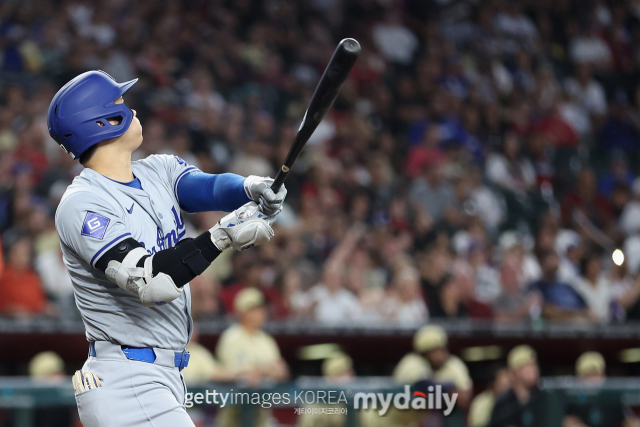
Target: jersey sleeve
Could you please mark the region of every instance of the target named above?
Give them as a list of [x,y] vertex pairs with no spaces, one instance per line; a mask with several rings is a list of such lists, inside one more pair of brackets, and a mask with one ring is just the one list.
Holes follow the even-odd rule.
[[169,155],[152,155],[141,161],[157,172],[170,188],[181,209],[191,213],[207,211],[219,211],[230,212],[251,201],[244,190],[244,177],[229,173],[213,175],[201,172],[197,167],[190,165],[180,157]]
[[70,248],[81,258],[94,268],[101,255],[123,240],[132,236],[121,218],[122,213],[118,213],[116,208],[110,205],[91,192],[87,191],[81,191],[72,194],[65,198],[58,207],[55,218],[56,228],[63,244]]
[[251,201],[244,190],[244,184],[245,178],[241,176],[229,173],[213,175],[197,171],[185,174],[178,182],[176,193],[176,197],[181,208],[189,213],[209,211],[219,211],[230,212]]

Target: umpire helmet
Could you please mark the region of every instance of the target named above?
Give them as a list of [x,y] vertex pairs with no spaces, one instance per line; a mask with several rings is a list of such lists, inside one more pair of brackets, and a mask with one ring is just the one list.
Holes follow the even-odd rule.
[[[120,97],[136,83],[138,78],[124,83],[118,83],[109,75],[102,70],[85,72],[74,78],[59,90],[53,98],[48,111],[47,123],[50,135],[72,158],[77,159],[85,151],[92,146],[102,141],[123,135],[129,127],[133,118],[133,111],[123,104],[115,104],[114,101]],[[118,124],[112,125],[107,119],[118,119]]]

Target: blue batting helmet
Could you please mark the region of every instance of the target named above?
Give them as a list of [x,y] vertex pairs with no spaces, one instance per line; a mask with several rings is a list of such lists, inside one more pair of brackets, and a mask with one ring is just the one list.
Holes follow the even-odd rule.
[[[76,159],[85,151],[92,146],[102,141],[123,135],[129,127],[133,118],[133,111],[123,104],[115,104],[114,101],[120,97],[136,83],[138,78],[124,83],[118,83],[109,75],[101,70],[85,72],[74,78],[59,90],[53,98],[48,111],[47,123],[50,135],[72,158]],[[118,119],[118,124],[112,125],[107,119]]]

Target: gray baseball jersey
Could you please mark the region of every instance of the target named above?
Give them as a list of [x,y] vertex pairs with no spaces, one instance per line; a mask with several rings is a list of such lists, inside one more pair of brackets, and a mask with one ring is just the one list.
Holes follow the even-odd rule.
[[127,292],[108,280],[104,273],[94,267],[100,256],[123,240],[131,237],[141,243],[150,254],[173,246],[185,236],[185,224],[180,210],[177,192],[178,181],[186,174],[199,171],[178,157],[165,155],[153,155],[131,164],[134,175],[139,179],[142,189],[133,188],[114,181],[90,169],[86,169],[75,179],[64,194],[56,212],[55,223],[60,239],[65,263],[73,283],[76,301],[86,329],[88,341],[104,341],[136,347],[153,347],[180,351],[188,344],[192,330],[190,285],[186,284],[180,297],[169,303],[150,308],[144,307],[137,296]]

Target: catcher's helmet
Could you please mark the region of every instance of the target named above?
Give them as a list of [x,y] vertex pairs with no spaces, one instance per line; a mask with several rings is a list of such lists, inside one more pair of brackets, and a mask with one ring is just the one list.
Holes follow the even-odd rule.
[[[109,75],[101,70],[86,72],[74,78],[59,90],[53,98],[48,111],[47,123],[50,135],[72,158],[77,159],[85,150],[102,141],[123,135],[129,127],[133,118],[133,111],[123,104],[113,103],[136,83],[137,79],[122,83],[118,83]],[[112,125],[107,119],[118,119],[118,124]]]

